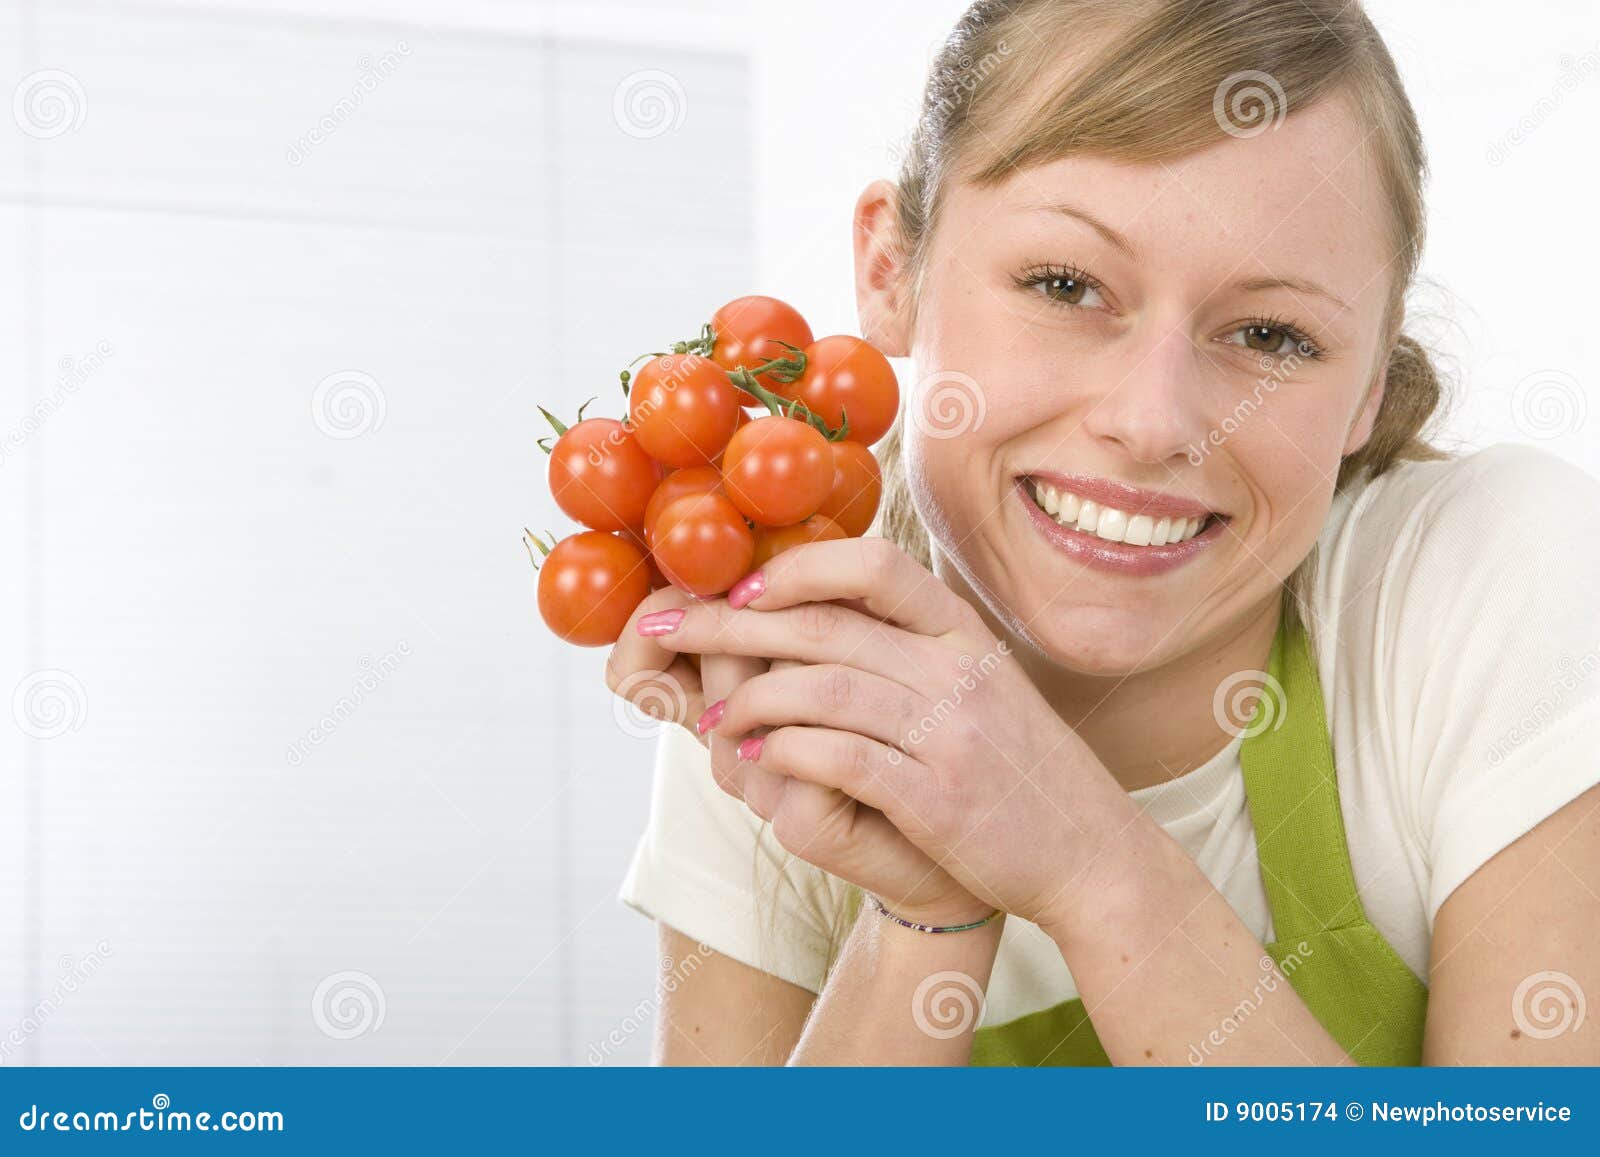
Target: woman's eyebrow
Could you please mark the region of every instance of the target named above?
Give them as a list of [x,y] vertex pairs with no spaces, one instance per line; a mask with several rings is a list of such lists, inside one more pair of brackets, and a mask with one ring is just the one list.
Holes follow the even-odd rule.
[[1028,210],[1054,213],[1071,217],[1088,225],[1101,235],[1107,242],[1131,258],[1137,259],[1137,250],[1125,236],[1085,209],[1067,202],[1049,202],[1025,206]]
[[1258,277],[1235,282],[1235,288],[1247,292],[1254,292],[1282,288],[1298,294],[1321,296],[1344,310],[1350,309],[1346,302],[1316,282],[1307,279],[1292,277]]

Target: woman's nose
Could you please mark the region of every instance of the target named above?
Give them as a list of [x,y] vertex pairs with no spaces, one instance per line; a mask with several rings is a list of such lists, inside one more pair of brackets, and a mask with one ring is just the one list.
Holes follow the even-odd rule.
[[1086,431],[1096,438],[1117,444],[1131,459],[1143,463],[1161,463],[1189,455],[1191,448],[1204,441],[1208,427],[1204,406],[1206,387],[1203,362],[1184,329],[1173,327],[1143,343],[1130,343],[1132,362],[1124,360],[1125,371],[1119,375],[1114,365],[1103,379],[1108,383],[1083,420]]

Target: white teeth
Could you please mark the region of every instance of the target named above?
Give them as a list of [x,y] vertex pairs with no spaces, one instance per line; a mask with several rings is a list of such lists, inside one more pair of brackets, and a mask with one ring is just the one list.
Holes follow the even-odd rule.
[[1118,509],[1102,506],[1092,501],[1035,481],[1032,485],[1033,498],[1038,506],[1064,526],[1097,536],[1103,540],[1139,546],[1160,546],[1184,541],[1195,536],[1206,521],[1205,515],[1179,519],[1168,516],[1131,515]]
[[1128,516],[1119,510],[1103,507],[1096,528],[1096,535],[1108,541],[1119,542],[1124,540],[1129,520]]

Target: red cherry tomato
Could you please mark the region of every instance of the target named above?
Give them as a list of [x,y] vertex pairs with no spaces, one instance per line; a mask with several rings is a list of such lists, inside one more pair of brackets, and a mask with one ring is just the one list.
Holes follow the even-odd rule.
[[869,446],[881,438],[893,424],[899,407],[899,389],[893,369],[886,357],[869,343],[855,336],[837,335],[816,340],[806,349],[807,369],[794,383],[774,385],[774,390],[787,398],[797,397],[832,428],[837,428],[847,414],[850,423],[847,438]]
[[816,513],[834,521],[847,537],[859,537],[869,529],[880,502],[882,487],[881,471],[876,459],[870,450],[862,443],[846,440],[829,443],[833,456],[834,476],[831,490]]
[[[789,355],[782,342],[803,350],[813,342],[812,330],[798,311],[780,300],[764,296],[746,296],[727,303],[712,315],[711,326],[716,338],[712,358],[729,372],[742,367],[753,369],[765,363]],[[741,402],[754,404],[756,399],[740,389]]]
[[589,418],[576,423],[558,438],[551,451],[548,478],[553,497],[563,513],[586,526],[604,532],[642,527],[646,504],[660,479],[660,469],[640,446],[632,431],[614,418]]
[[557,544],[540,565],[537,594],[538,608],[547,626],[563,640],[581,646],[603,646],[615,643],[636,607],[650,592],[650,576],[643,553],[629,541],[601,531],[585,531],[568,537]]
[[755,533],[755,547],[750,569],[758,569],[776,555],[792,547],[812,542],[831,540],[841,540],[847,537],[844,531],[829,518],[816,514],[799,524],[780,527],[759,527]]
[[754,545],[753,535],[736,507],[721,494],[699,494],[677,498],[660,513],[652,541],[652,555],[664,575],[675,585],[697,597],[708,598],[722,593],[750,571]]
[[659,356],[645,363],[634,376],[629,396],[630,422],[639,444],[650,457],[667,466],[683,467],[709,464],[721,453],[738,424],[739,396],[722,367],[708,359],[688,354]]
[[761,526],[783,526],[802,522],[817,510],[832,488],[834,475],[833,460],[827,439],[808,423],[778,415],[756,419],[736,432],[729,444],[722,461],[723,490],[740,511]]
[[643,517],[643,531],[646,542],[651,541],[655,524],[666,506],[678,498],[694,494],[715,493],[720,491],[722,482],[720,471],[715,468],[706,466],[684,468],[672,471],[658,484],[648,500]]

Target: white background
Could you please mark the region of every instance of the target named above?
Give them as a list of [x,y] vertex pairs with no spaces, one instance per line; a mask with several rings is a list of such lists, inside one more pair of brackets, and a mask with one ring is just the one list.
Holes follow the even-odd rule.
[[[955,0],[816,0],[803,5],[706,0],[652,5],[230,0],[120,4],[0,2],[0,97],[45,69],[69,74],[72,129],[42,140],[0,107],[0,692],[33,694],[32,709],[0,713],[0,1063],[617,1063],[647,1058],[655,961],[652,928],[613,898],[647,808],[650,744],[618,724],[599,673],[603,655],[559,646],[538,626],[520,527],[565,527],[543,488],[536,400],[569,414],[635,353],[691,333],[720,299],[771,291],[802,306],[820,333],[854,329],[847,223],[859,186],[893,169],[930,55],[962,6]],[[1449,438],[1464,445],[1526,440],[1600,470],[1594,323],[1600,14],[1589,0],[1518,4],[1384,0],[1367,5],[1401,62],[1434,162],[1425,306],[1461,382]],[[290,150],[387,58],[393,65],[353,112],[291,164]],[[667,94],[662,133],[614,108],[628,80]],[[319,385],[358,382],[352,410],[313,412]],[[315,745],[305,739],[366,676],[359,702]],[[27,713],[64,687],[55,726]]]

